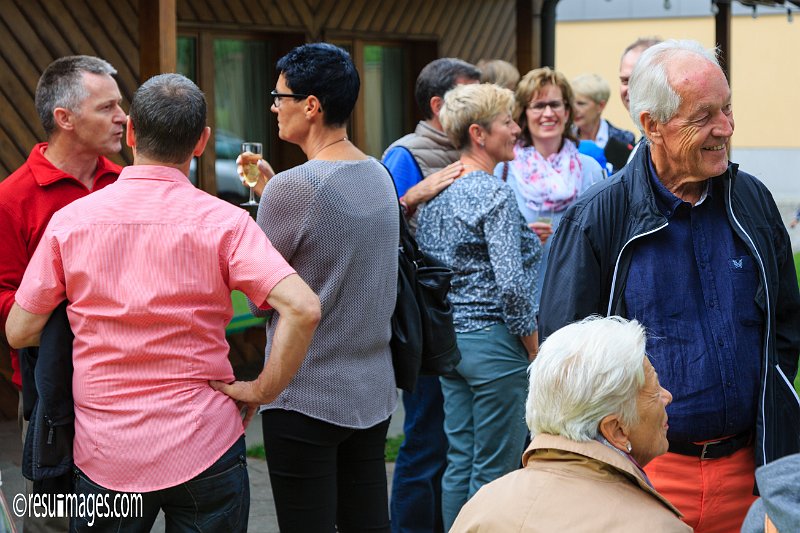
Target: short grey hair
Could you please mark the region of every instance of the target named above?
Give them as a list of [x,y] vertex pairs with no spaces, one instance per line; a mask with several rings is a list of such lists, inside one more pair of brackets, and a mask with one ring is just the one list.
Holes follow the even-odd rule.
[[644,136],[644,130],[640,118],[641,112],[647,112],[658,122],[662,124],[666,123],[674,117],[681,103],[681,97],[670,84],[667,71],[667,65],[671,60],[680,55],[693,54],[703,58],[720,68],[716,49],[707,49],[699,42],[692,40],[666,40],[645,50],[634,67],[629,83],[630,113],[633,120]]
[[503,113],[513,114],[515,100],[514,93],[509,89],[492,84],[483,83],[459,85],[446,93],[439,114],[439,119],[445,133],[456,148],[462,151],[470,147],[469,127],[476,123],[488,131],[492,121]]
[[581,95],[590,98],[593,102],[600,104],[608,101],[610,96],[610,87],[607,81],[597,74],[587,73],[574,78],[570,83],[575,95]]
[[107,61],[93,56],[80,55],[62,57],[54,61],[45,69],[38,82],[35,95],[35,106],[45,133],[48,138],[56,131],[54,112],[55,108],[64,108],[72,111],[76,111],[88,95],[83,79],[83,73],[114,76],[118,73]]
[[130,108],[130,119],[133,126],[136,143],[136,151],[156,161],[175,164],[182,164],[189,160],[196,145],[206,125],[207,104],[203,92],[190,80],[182,75],[173,73],[154,76],[145,82],[135,93]]
[[618,316],[606,317],[593,316],[566,326],[551,334],[542,344],[538,355],[529,368],[529,390],[526,408],[526,420],[533,435],[542,433],[559,435],[574,441],[587,441],[597,438],[600,421],[610,414],[618,414],[623,424],[632,425],[638,422],[637,407],[638,392],[645,384],[644,364],[646,337],[644,327],[634,319],[630,321]]
[[650,47],[662,42],[662,38],[655,36],[650,37],[642,37],[638,38],[632,43],[627,46],[624,50],[620,58],[621,60],[625,55],[634,50],[643,51]]

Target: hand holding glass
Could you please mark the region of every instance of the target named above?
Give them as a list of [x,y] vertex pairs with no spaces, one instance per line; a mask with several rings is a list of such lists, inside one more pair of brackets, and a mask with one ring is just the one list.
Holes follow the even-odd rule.
[[536,222],[530,223],[529,225],[530,229],[536,233],[539,238],[542,245],[544,245],[552,234],[553,233],[552,222],[554,211],[551,207],[547,209],[542,208],[539,212]]
[[242,172],[240,176],[243,182],[247,184],[250,189],[249,201],[240,205],[244,206],[253,206],[258,205],[254,197],[254,189],[260,176],[260,171],[258,167],[258,163],[263,157],[262,144],[255,142],[246,142],[242,144],[241,164]]

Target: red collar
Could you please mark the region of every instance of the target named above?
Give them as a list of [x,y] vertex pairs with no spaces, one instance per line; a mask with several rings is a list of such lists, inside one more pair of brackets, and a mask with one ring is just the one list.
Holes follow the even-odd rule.
[[[78,181],[75,177],[54,166],[44,155],[48,142],[36,144],[33,148],[27,162],[38,185],[43,186],[49,185],[63,179],[70,179]],[[117,174],[121,171],[120,167],[101,155],[98,160],[93,182],[95,185],[102,176],[110,173]]]

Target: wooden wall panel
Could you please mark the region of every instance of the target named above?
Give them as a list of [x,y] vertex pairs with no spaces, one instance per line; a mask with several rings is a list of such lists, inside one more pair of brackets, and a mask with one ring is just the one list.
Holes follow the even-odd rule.
[[[332,38],[355,38],[367,40],[437,41],[439,56],[457,56],[474,63],[483,58],[499,58],[516,62],[515,17],[515,0],[396,0],[390,3],[365,0],[177,0],[177,26],[211,28],[217,26],[230,31],[240,26],[259,31],[300,32],[310,41]],[[138,0],[0,0],[0,32],[3,36],[0,52],[0,104],[5,112],[0,123],[0,180],[23,162],[34,143],[45,139],[33,106],[35,86],[41,72],[53,59],[69,54],[90,54],[109,60],[119,72],[118,81],[126,109],[139,82]],[[130,163],[130,153],[125,148],[118,162]]]
[[376,2],[372,0],[295,0],[290,2],[275,0],[178,0],[178,24],[188,27],[216,24],[229,28],[233,25],[246,24],[252,29],[262,31],[303,32],[309,41],[322,40],[329,34],[340,36],[351,35],[367,39],[407,40],[423,39],[439,41],[440,55],[460,57],[471,62],[484,58],[499,58],[514,62],[516,58],[515,39],[515,0],[396,0],[392,2]]
[[[94,55],[108,60],[118,71],[117,79],[126,109],[138,84],[138,25],[136,0],[70,0],[0,0],[0,32],[3,36],[0,52],[0,108],[3,118],[0,122],[0,181],[23,163],[35,143],[45,140],[34,105],[35,88],[42,71],[54,60],[65,55],[80,54]],[[124,148],[122,156],[115,159],[120,163],[130,163],[130,153]]]

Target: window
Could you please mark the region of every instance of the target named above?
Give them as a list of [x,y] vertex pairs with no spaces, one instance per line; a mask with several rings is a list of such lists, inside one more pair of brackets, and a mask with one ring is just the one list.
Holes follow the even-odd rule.
[[409,97],[407,93],[405,75],[406,51],[399,45],[370,45],[363,46],[362,91],[364,114],[364,151],[370,155],[380,158],[384,150],[394,141],[407,133],[405,125],[409,110]]
[[[237,173],[235,161],[243,141],[261,142],[264,146],[265,158],[270,159],[270,147],[274,145],[271,128],[275,126],[269,111],[270,102],[268,94],[272,87],[274,61],[269,41],[242,39],[211,35],[179,36],[178,41],[178,71],[196,82],[205,93],[209,103],[209,122],[212,126],[214,137],[213,150],[210,146],[202,158],[212,158],[216,193],[220,197],[236,204],[246,201],[249,192],[242,185]],[[192,165],[190,178],[195,184],[204,182],[198,179],[198,174],[213,167],[195,160]],[[210,42],[210,60],[203,57],[198,45],[203,38]],[[203,68],[211,70],[204,73]]]
[[422,118],[414,99],[414,88],[417,76],[423,67],[438,56],[436,41],[395,41],[395,42],[336,39],[335,43],[350,51],[361,76],[361,91],[352,122],[353,138],[358,146],[369,155],[380,158],[387,147],[396,140],[414,130],[416,122]]

